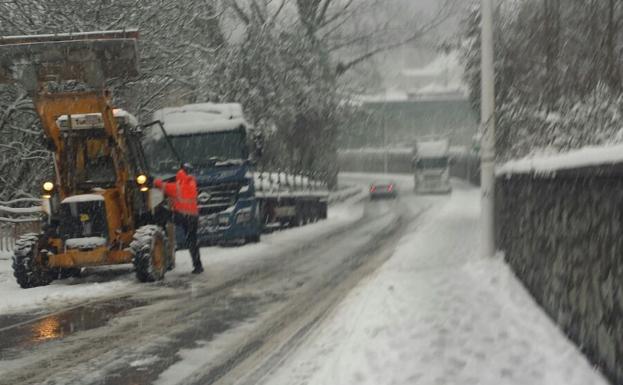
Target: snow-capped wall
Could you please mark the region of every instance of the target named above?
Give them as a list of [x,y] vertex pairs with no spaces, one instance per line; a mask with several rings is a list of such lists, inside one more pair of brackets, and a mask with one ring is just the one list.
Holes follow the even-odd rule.
[[589,146],[563,153],[538,155],[510,161],[501,165],[496,168],[496,174],[499,176],[503,175],[532,173],[542,175],[549,174],[553,174],[559,171],[604,165],[611,165],[619,163],[623,163],[623,145],[612,145],[608,146]]
[[545,175],[526,173],[511,173],[498,176],[496,185],[497,239],[498,248],[504,251],[507,261],[535,298],[568,335],[587,355],[592,362],[603,370],[613,383],[623,384],[623,325],[620,321],[623,316],[623,266],[621,257],[623,253],[623,179],[618,166],[607,165],[570,169],[571,164],[583,166],[605,161],[614,161],[615,157],[606,156],[606,152],[595,157],[587,156],[583,159],[572,156],[557,158],[544,163],[535,162],[529,167],[517,163],[510,171],[559,171]]

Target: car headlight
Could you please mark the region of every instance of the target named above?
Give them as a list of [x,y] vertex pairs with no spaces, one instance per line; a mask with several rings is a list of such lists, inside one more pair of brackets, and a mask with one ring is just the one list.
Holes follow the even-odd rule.
[[250,221],[252,217],[251,210],[249,209],[244,209],[242,210],[236,214],[236,223],[242,224]]
[[141,174],[136,177],[136,181],[138,185],[143,185],[147,182],[148,178],[146,175],[142,174]]

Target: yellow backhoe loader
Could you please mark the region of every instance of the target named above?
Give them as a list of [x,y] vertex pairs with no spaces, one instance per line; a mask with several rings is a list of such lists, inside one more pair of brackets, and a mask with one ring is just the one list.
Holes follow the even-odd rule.
[[149,176],[141,145],[141,129],[130,114],[113,108],[107,84],[116,79],[130,79],[138,75],[137,30],[71,34],[0,37],[0,83],[17,83],[27,90],[33,101],[49,146],[54,155],[55,180],[43,183],[43,198],[47,213],[42,234],[28,234],[17,240],[13,260],[14,274],[20,287],[29,288],[49,284],[52,280],[78,274],[83,267],[133,263],[140,281],[159,281],[174,262],[174,230],[166,207],[152,205],[149,186]]

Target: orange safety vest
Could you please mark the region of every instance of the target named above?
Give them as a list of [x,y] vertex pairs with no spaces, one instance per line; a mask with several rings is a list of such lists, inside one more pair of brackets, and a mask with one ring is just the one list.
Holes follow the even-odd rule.
[[175,182],[162,183],[164,182],[160,179],[156,179],[154,182],[155,187],[161,188],[167,197],[169,197],[171,203],[171,207],[173,211],[181,214],[197,216],[199,212],[198,208],[197,199],[198,195],[196,181],[194,177],[187,174],[184,170],[180,170],[177,172]]

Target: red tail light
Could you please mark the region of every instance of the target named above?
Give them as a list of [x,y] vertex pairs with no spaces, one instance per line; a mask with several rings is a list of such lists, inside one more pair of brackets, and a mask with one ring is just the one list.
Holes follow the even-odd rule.
[[376,190],[376,186],[371,186],[370,188],[370,192],[375,192]]
[[392,192],[394,188],[394,186],[395,185],[391,184],[387,187],[387,191],[390,192]]

